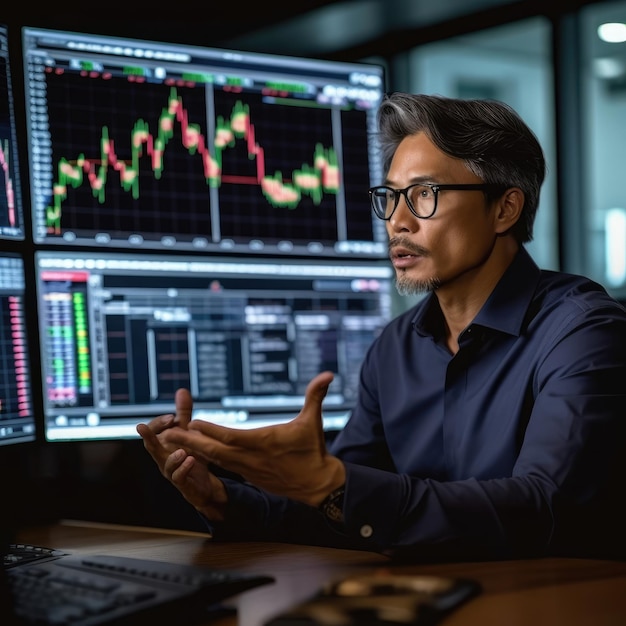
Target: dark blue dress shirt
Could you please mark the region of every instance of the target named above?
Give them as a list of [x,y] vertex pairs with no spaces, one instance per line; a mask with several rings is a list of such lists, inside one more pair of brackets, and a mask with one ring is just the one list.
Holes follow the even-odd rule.
[[347,474],[343,526],[330,525],[316,509],[263,493],[248,484],[227,480],[231,513],[226,522],[211,527],[216,536],[267,539],[368,549],[402,557],[431,559],[502,558],[548,554],[624,556],[625,519],[621,513],[626,486],[626,311],[601,286],[583,277],[541,270],[522,248],[472,323],[458,336],[459,352],[453,356],[446,346],[443,319],[434,293],[392,321],[372,344],[361,369],[358,402],[347,425],[333,441],[329,451],[344,461]]

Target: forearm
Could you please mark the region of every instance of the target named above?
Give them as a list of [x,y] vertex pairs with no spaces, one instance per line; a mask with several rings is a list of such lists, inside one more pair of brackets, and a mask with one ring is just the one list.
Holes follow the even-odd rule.
[[229,501],[223,521],[213,522],[207,521],[212,536],[219,541],[273,541],[342,548],[369,549],[368,544],[358,537],[351,538],[329,522],[317,508],[290,499],[269,494],[248,483],[231,479],[224,479]]
[[544,553],[552,533],[551,513],[538,486],[531,481],[512,479],[485,481],[469,480],[442,482],[420,479],[346,463],[347,477],[344,505],[345,533],[363,538],[370,549],[399,557],[408,556],[419,559],[442,558],[506,558],[522,553]]

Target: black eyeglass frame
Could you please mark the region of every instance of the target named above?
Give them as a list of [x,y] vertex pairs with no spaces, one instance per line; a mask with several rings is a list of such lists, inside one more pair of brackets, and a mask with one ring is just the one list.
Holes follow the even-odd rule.
[[[368,191],[373,212],[380,219],[386,221],[390,220],[397,208],[401,194],[404,195],[406,203],[409,209],[414,216],[420,219],[429,219],[435,214],[438,204],[438,198],[440,190],[457,190],[464,191],[469,190],[492,191],[504,191],[507,187],[497,184],[484,183],[474,184],[448,184],[426,183],[414,183],[403,189],[397,189],[384,185],[372,186]],[[417,186],[430,188],[434,194],[434,204],[432,212],[428,215],[418,215],[408,196],[408,191],[412,188]],[[388,216],[382,216],[377,212],[374,202],[374,191],[384,189],[393,193],[395,199],[393,209]]]

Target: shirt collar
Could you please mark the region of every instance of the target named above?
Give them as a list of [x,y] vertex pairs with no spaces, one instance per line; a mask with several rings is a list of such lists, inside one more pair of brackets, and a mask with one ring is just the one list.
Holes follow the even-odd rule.
[[[521,332],[525,316],[533,297],[540,277],[540,270],[526,249],[522,246],[485,303],[472,322],[473,325],[478,325],[513,335],[518,336]],[[417,308],[413,321],[414,328],[420,335],[431,335],[438,336],[442,328],[442,321],[440,308],[435,294],[431,293]]]

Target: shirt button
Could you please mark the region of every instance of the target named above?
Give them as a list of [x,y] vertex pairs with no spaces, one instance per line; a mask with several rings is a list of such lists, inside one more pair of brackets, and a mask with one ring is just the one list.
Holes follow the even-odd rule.
[[372,536],[373,532],[373,528],[369,525],[366,524],[361,527],[360,531],[360,535],[364,538],[368,538]]

